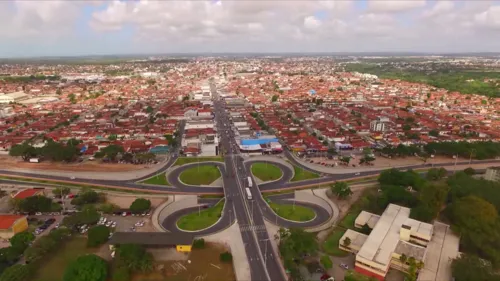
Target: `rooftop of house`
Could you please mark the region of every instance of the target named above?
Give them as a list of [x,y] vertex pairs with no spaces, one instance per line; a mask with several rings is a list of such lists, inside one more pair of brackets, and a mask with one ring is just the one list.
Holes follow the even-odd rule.
[[18,220],[27,216],[20,215],[2,214],[0,214],[0,229],[5,230],[11,228],[14,223]]

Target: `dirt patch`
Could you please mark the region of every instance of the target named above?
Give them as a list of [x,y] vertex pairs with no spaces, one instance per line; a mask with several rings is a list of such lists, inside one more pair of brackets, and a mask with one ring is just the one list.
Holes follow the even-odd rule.
[[23,161],[21,159],[3,155],[0,155],[0,169],[24,169],[47,170],[76,171],[84,172],[85,171],[90,172],[94,171],[99,172],[105,171],[110,172],[135,171],[149,168],[148,166],[142,165],[125,164],[111,163],[103,163],[100,161],[85,161],[81,163],[55,163],[51,162],[31,163]]
[[221,245],[217,244],[207,243],[205,249],[195,249],[190,253],[187,261],[182,260],[178,261],[170,261],[157,263],[153,272],[146,274],[136,274],[132,277],[131,281],[217,281],[234,281],[235,277],[232,263],[223,263],[219,261],[219,254],[227,250]]
[[[110,203],[114,204],[120,207],[121,208],[129,208],[133,201],[138,198],[138,196],[122,196],[114,194],[110,195],[107,195],[106,198],[107,202]],[[154,208],[158,206],[167,200],[167,198],[142,196],[139,196],[142,198],[150,200],[152,208]]]
[[[375,160],[372,162],[373,166],[365,166],[373,168],[380,167],[396,167],[414,165],[419,165],[424,163],[423,159],[418,157],[414,157],[394,158],[391,159],[380,156],[377,156]],[[427,163],[436,164],[441,163],[445,163],[454,162],[455,160],[450,157],[436,156],[437,157],[427,159]],[[337,160],[330,160],[324,157],[314,157],[309,159],[305,161],[309,161],[313,160],[316,164],[316,162],[331,164],[341,162]],[[361,156],[357,155],[355,159],[351,159],[349,166],[344,166],[340,165],[334,168],[339,169],[343,169],[352,168],[352,164],[356,164],[358,166]],[[470,159],[460,158],[456,160],[459,162],[463,161],[467,161]]]

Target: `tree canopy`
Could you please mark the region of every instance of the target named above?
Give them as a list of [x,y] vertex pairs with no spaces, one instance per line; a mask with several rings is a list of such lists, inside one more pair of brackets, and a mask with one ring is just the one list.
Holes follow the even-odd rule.
[[96,255],[92,254],[81,256],[74,261],[69,264],[65,270],[63,278],[63,281],[106,281],[108,274],[108,266],[105,260]]
[[338,181],[338,182],[331,186],[331,190],[333,194],[334,194],[340,199],[345,199],[352,195],[353,192],[351,190],[349,186],[346,182],[342,182]]
[[115,160],[116,156],[120,153],[124,153],[124,150],[122,146],[112,144],[102,149],[101,148],[101,152],[107,157],[111,160]]
[[416,190],[418,190],[425,184],[425,180],[416,172],[411,170],[405,171],[399,171],[393,168],[393,169],[386,170],[381,173],[378,179],[379,183],[383,184],[403,186],[404,187],[411,187]]
[[34,212],[45,212],[56,211],[60,210],[61,207],[57,204],[53,203],[52,199],[49,198],[44,196],[39,195],[35,196],[32,196],[22,199],[21,198],[17,204],[17,207],[20,211],[33,213]]
[[91,247],[95,247],[100,245],[106,242],[109,238],[110,233],[110,229],[107,226],[103,225],[98,225],[91,227],[88,232],[87,246]]
[[151,206],[151,201],[143,198],[136,198],[132,203],[130,207],[130,211],[133,213],[137,214],[138,213],[142,213],[147,211],[150,210]]
[[453,260],[451,265],[452,271],[452,275],[456,281],[477,281],[481,280],[496,281],[500,281],[500,275],[496,274],[493,268],[490,263],[474,255],[462,254],[461,256]]
[[133,271],[148,271],[152,269],[153,259],[152,255],[146,251],[144,247],[136,244],[125,244],[119,246],[116,251],[115,259],[119,267],[123,267]]

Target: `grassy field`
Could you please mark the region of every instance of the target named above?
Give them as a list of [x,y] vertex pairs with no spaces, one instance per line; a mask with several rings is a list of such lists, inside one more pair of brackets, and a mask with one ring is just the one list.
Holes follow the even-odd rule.
[[182,172],[179,177],[182,182],[189,185],[208,185],[212,183],[216,180],[222,176],[219,170],[216,166],[211,166],[203,165],[205,166],[193,167]]
[[170,184],[167,179],[165,174],[163,172],[162,174],[158,174],[141,182],[141,183],[157,185],[161,185],[170,186]]
[[220,254],[226,251],[223,246],[217,244],[207,243],[204,249],[194,249],[189,255],[190,264],[186,261],[171,261],[161,262],[164,269],[160,271],[154,271],[150,273],[142,274],[133,274],[130,280],[133,281],[213,281],[232,281],[236,280],[232,263],[222,263],[219,258]]
[[62,244],[59,248],[53,255],[48,257],[38,268],[32,280],[41,281],[61,281],[63,277],[64,271],[67,265],[73,261],[78,257],[85,254],[94,253],[96,249],[91,248],[87,248],[87,239],[82,237],[76,237]]
[[251,166],[251,168],[252,174],[256,177],[263,181],[269,181],[278,180],[282,175],[282,171],[276,166],[272,164],[262,163],[256,163]]
[[327,238],[324,242],[322,247],[324,251],[330,255],[341,257],[346,256],[350,253],[347,252],[342,250],[338,248],[340,238],[344,235],[345,231],[345,230],[338,228],[334,228]]
[[294,166],[294,176],[291,180],[291,182],[318,178],[320,177],[318,174],[314,173],[311,172],[298,167]]
[[177,166],[192,163],[201,162],[214,161],[218,162],[222,162],[225,160],[221,157],[216,157],[218,156],[214,157],[182,157],[178,158],[176,162],[175,161],[174,166]]
[[223,200],[214,206],[206,209],[202,209],[201,212],[197,212],[193,213],[183,216],[177,221],[177,225],[180,229],[184,230],[193,231],[204,229],[212,225],[217,222],[217,221],[221,215],[224,205],[224,200]]
[[360,214],[361,210],[355,210],[348,212],[340,222],[339,225],[345,228],[354,229],[354,224],[357,217]]
[[284,218],[289,220],[296,221],[307,221],[312,220],[315,216],[315,212],[311,209],[303,206],[297,205],[293,206],[292,204],[280,204],[269,202],[270,207],[272,208],[275,213]]

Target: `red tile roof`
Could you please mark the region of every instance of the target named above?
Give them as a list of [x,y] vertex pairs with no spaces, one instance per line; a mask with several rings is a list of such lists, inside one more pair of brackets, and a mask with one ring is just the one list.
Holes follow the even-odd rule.
[[0,229],[6,230],[7,229],[11,228],[14,223],[19,219],[24,217],[26,216],[20,215],[0,215]]
[[17,193],[14,197],[16,199],[25,199],[25,198],[33,196],[42,191],[44,190],[40,189],[27,189],[22,191],[21,191]]

